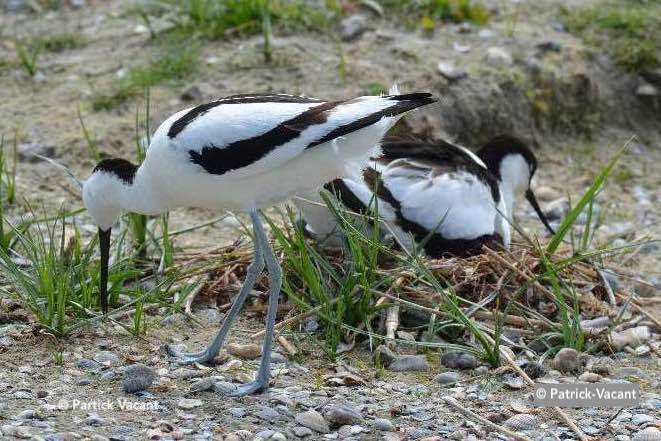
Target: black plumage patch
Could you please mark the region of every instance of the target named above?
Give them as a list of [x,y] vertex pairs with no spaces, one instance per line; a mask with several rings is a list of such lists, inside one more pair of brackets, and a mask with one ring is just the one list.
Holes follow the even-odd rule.
[[327,102],[311,108],[295,117],[285,121],[266,133],[247,139],[237,141],[220,148],[213,146],[205,146],[200,151],[190,150],[189,154],[192,162],[204,168],[208,173],[220,175],[230,171],[245,167],[259,160],[278,147],[298,137],[302,131],[311,126],[325,123],[329,112],[339,104],[335,102]]
[[105,159],[99,162],[94,168],[93,173],[98,172],[106,172],[114,175],[127,184],[132,184],[134,180],[135,174],[138,167],[125,159],[117,158],[111,158],[109,159]]
[[199,105],[189,111],[173,123],[168,131],[168,137],[173,138],[183,131],[190,123],[210,110],[220,105],[231,104],[266,103],[310,103],[323,102],[318,99],[307,97],[282,94],[243,94],[229,96],[215,101]]
[[306,149],[325,143],[376,123],[383,118],[395,116],[425,105],[430,104],[436,101],[430,93],[417,93],[413,94],[384,97],[398,102],[394,105],[356,120],[348,124],[336,128],[317,140],[309,144]]
[[500,201],[499,183],[496,177],[490,170],[483,167],[472,158],[461,148],[449,142],[442,140],[431,142],[400,140],[393,138],[389,138],[381,144],[382,155],[381,160],[388,163],[398,159],[413,159],[430,161],[432,168],[437,168],[439,173],[450,172],[457,170],[464,170],[475,176],[489,188],[493,199],[496,204]]
[[437,101],[432,97],[432,94],[428,93],[422,93],[418,92],[418,93],[391,95],[385,96],[385,98],[396,101],[418,101],[431,100],[427,104]]
[[350,210],[356,213],[363,214],[367,214],[367,208],[363,202],[354,194],[346,184],[343,179],[336,179],[324,185],[324,188],[331,193],[345,206]]
[[481,148],[477,154],[484,162],[488,168],[499,180],[502,179],[500,172],[500,166],[502,161],[506,156],[518,154],[522,155],[530,167],[532,177],[536,171],[537,165],[537,160],[532,152],[523,141],[515,137],[507,135],[499,135],[490,140]]

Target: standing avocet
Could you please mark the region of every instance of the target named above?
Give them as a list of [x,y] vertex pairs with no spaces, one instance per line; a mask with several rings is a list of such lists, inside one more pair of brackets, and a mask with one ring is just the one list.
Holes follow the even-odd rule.
[[268,387],[273,332],[281,283],[281,269],[264,231],[257,209],[279,202],[300,191],[313,188],[346,173],[344,166],[349,161],[366,161],[387,131],[406,112],[436,101],[427,93],[399,95],[394,88],[388,96],[366,96],[344,101],[326,101],[305,97],[280,94],[256,94],[231,96],[176,113],[161,124],[154,134],[143,163],[138,167],[123,159],[105,159],[97,165],[83,187],[84,204],[97,224],[101,251],[100,297],[103,311],[107,312],[107,280],[111,227],[121,212],[132,212],[153,215],[178,207],[241,210],[249,213],[254,228],[254,254],[244,283],[225,318],[217,335],[206,349],[192,353],[180,353],[170,347],[169,352],[183,362],[210,362],[217,355],[233,322],[265,265],[269,276],[269,301],[261,362],[255,381],[241,386],[227,385],[228,393],[242,396]]
[[[421,244],[430,257],[440,257],[444,255],[467,256],[480,253],[483,245],[509,247],[511,233],[510,222],[516,198],[524,193],[545,226],[553,232],[538,204],[529,183],[537,168],[536,158],[527,146],[517,138],[502,135],[494,138],[481,148],[476,155],[463,147],[443,141],[432,143],[413,141],[386,141],[381,144],[382,156],[373,159],[367,169],[355,168],[350,176],[330,182],[325,187],[338,196],[345,206],[355,212],[365,212],[373,198],[377,197],[379,214],[397,237],[399,242],[410,248],[414,243]],[[319,239],[329,238],[336,243],[338,228],[335,218],[313,192],[302,195],[304,199],[313,199],[317,204],[304,200],[296,201],[309,232]]]

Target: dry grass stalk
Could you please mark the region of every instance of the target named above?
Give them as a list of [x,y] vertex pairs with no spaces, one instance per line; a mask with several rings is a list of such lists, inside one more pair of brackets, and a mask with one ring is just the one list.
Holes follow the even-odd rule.
[[532,439],[514,432],[500,425],[494,423],[470,410],[466,406],[459,404],[453,397],[444,397],[443,401],[459,412],[468,417],[478,421],[488,427],[513,439],[520,441],[532,441]]

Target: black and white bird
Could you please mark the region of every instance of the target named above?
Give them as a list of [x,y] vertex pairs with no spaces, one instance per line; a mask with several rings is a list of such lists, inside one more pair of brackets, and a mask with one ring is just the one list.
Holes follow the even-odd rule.
[[[397,140],[382,142],[382,156],[372,158],[369,167],[363,169],[359,164],[353,167],[351,176],[334,180],[326,184],[325,188],[335,194],[350,211],[365,213],[376,196],[379,215],[403,246],[410,249],[415,245],[421,245],[430,257],[441,257],[447,255],[468,256],[480,253],[483,245],[509,247],[511,238],[511,218],[517,197],[525,195],[546,227],[553,232],[538,204],[530,184],[537,167],[536,157],[523,142],[511,136],[497,136],[483,146],[476,155],[466,148],[443,141],[433,143]],[[314,237],[337,244],[338,228],[334,217],[314,192],[307,192],[295,201],[308,230]]]
[[139,167],[123,159],[105,159],[98,164],[83,185],[83,203],[98,226],[101,255],[100,298],[103,311],[107,312],[107,284],[111,228],[122,211],[154,215],[179,207],[239,210],[249,213],[254,228],[254,254],[244,283],[225,318],[217,335],[207,348],[198,352],[184,353],[168,348],[171,355],[185,363],[210,362],[217,355],[233,322],[265,266],[269,277],[269,301],[261,362],[255,382],[239,386],[227,384],[227,392],[234,395],[243,395],[264,389],[268,386],[273,333],[281,282],[281,269],[268,240],[257,210],[277,203],[300,191],[316,187],[339,176],[346,175],[345,163],[367,161],[385,134],[404,113],[436,101],[429,93],[399,94],[394,87],[388,96],[366,96],[344,101],[325,101],[308,97],[279,94],[256,94],[231,96],[176,113],[162,123],[153,136],[144,161]]

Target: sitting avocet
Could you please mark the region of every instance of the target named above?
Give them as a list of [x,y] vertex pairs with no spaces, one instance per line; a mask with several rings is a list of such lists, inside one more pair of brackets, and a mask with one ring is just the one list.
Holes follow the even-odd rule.
[[[363,169],[358,165],[352,168],[352,176],[326,183],[325,188],[335,194],[349,210],[361,213],[377,198],[379,215],[401,244],[410,249],[413,245],[420,244],[430,257],[440,257],[445,255],[466,256],[480,253],[483,245],[492,247],[509,246],[511,238],[511,218],[517,197],[525,195],[548,230],[553,231],[538,204],[530,184],[537,167],[537,161],[531,150],[519,139],[509,136],[497,136],[483,146],[476,155],[464,147],[441,141],[434,143],[395,140],[382,142],[383,156],[372,158],[369,168]],[[319,195],[309,191],[294,201],[300,210],[308,232],[318,239],[337,243],[338,227],[332,214],[320,201]]]
[[176,113],[163,122],[155,132],[143,163],[138,167],[123,159],[107,159],[100,162],[83,185],[84,204],[98,226],[101,254],[100,298],[103,311],[107,311],[107,280],[111,228],[122,211],[154,215],[179,207],[241,210],[249,213],[254,229],[254,255],[243,285],[226,316],[216,337],[206,349],[192,353],[181,353],[169,347],[169,352],[179,360],[188,363],[212,361],[219,351],[233,322],[265,265],[269,276],[269,301],[261,362],[255,381],[241,386],[227,384],[227,393],[245,395],[268,387],[273,333],[281,282],[281,269],[263,228],[258,209],[281,201],[298,192],[313,188],[345,174],[345,163],[367,161],[385,134],[404,113],[435,101],[429,93],[399,94],[393,89],[388,96],[366,96],[344,101],[325,101],[307,97],[278,94],[256,94],[231,96]]

